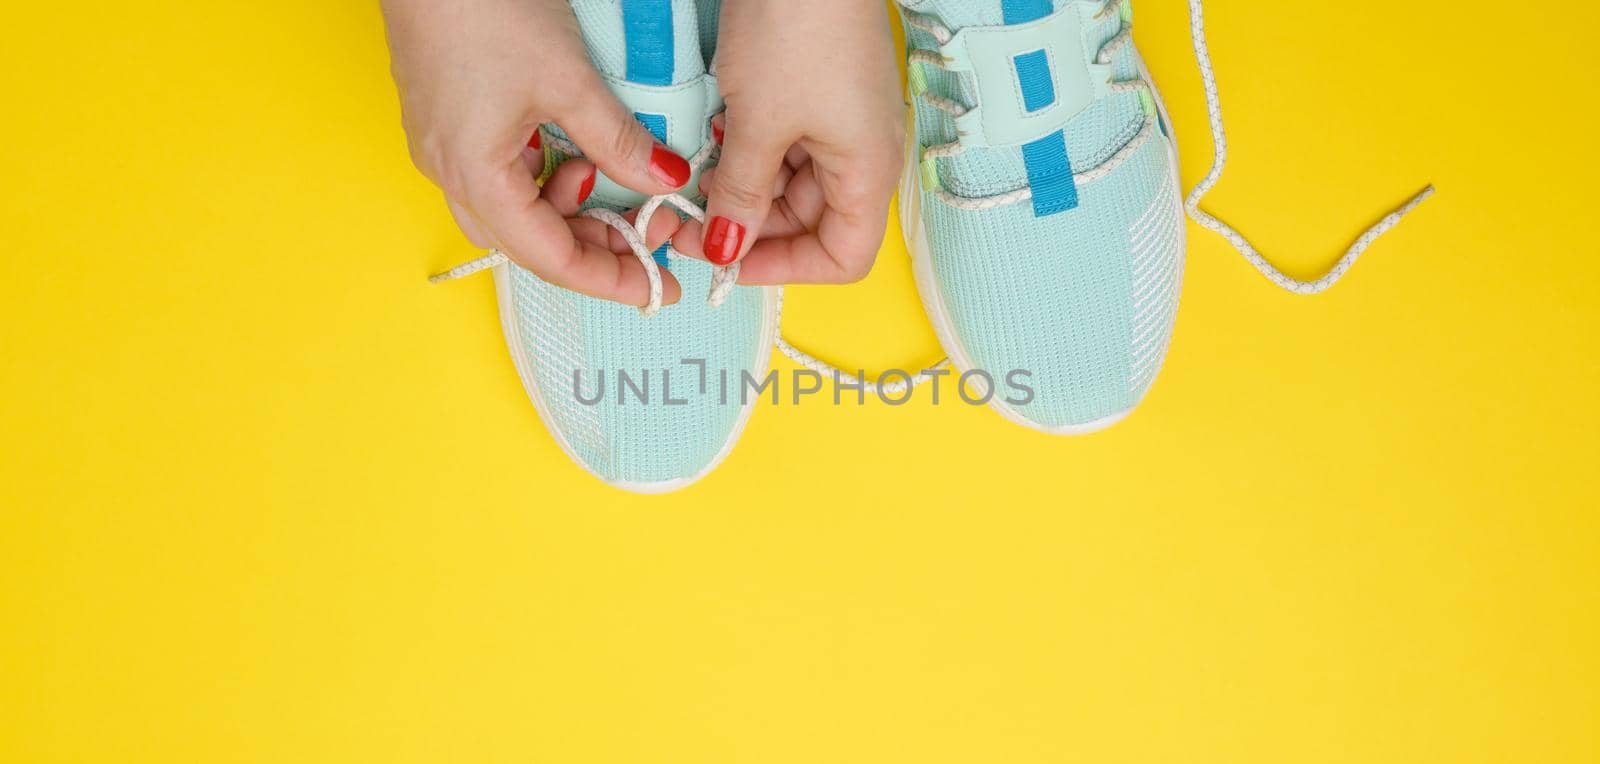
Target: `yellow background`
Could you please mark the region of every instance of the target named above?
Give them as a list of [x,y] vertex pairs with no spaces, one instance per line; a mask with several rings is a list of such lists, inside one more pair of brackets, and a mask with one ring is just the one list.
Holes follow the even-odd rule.
[[[375,2],[10,3],[0,38],[0,760],[8,762],[1073,762],[1592,762],[1600,760],[1600,528],[1595,481],[1600,294],[1594,100],[1600,13],[1591,2],[1210,3],[1210,28],[1233,138],[1233,165],[1211,203],[1299,275],[1315,273],[1369,220],[1431,180],[1440,194],[1369,253],[1343,285],[1314,300],[1277,292],[1213,236],[1193,227],[1180,328],[1158,387],[1132,420],[1095,437],[1053,440],[964,406],[763,406],[730,461],[691,491],[647,500],[606,489],[564,459],[526,402],[500,339],[489,278],[430,288],[426,273],[472,256],[434,191],[408,166]],[[788,332],[850,364],[903,367],[938,356],[893,228],[875,273],[861,286],[792,290]],[[1136,33],[1177,121],[1186,185],[1203,174],[1211,155],[1182,3],[1142,1]]]

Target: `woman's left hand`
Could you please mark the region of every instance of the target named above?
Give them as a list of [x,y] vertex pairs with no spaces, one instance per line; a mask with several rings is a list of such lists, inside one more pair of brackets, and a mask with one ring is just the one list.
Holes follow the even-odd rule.
[[902,165],[904,114],[886,8],[880,0],[743,0],[724,5],[718,43],[718,76],[727,109],[716,125],[724,148],[719,166],[705,175],[701,185],[708,198],[707,225],[688,224],[676,234],[675,245],[679,250],[723,266],[743,258],[740,283],[763,285],[790,283],[848,283],[864,278],[877,254],[887,222],[888,206]]

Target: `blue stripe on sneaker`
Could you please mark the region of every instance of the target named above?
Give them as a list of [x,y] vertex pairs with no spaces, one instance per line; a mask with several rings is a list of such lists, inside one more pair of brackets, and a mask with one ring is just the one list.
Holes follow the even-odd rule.
[[1044,49],[1014,56],[1014,63],[1021,88],[1025,109],[1030,113],[1039,111],[1055,103],[1056,97],[1047,54]]
[[1022,151],[1030,185],[1033,193],[1032,202],[1036,217],[1044,217],[1075,208],[1079,201],[1072,170],[1066,149],[1064,132],[1058,131],[1047,136],[1024,145]]
[[672,84],[675,57],[672,0],[622,0],[622,6],[626,51],[626,79],[634,83],[663,86]]
[[[1035,216],[1042,217],[1077,208],[1079,200],[1070,161],[1066,149],[1064,131],[1059,131],[1024,145],[1022,151],[1032,193]],[[1047,17],[1054,12],[1054,0],[1001,0],[1004,23],[1009,25],[1026,23]],[[1029,83],[1027,69],[1035,64],[1024,64],[1022,59],[1035,54],[1025,54],[1016,58],[1019,81],[1023,88],[1025,104],[1030,111],[1034,111],[1035,100],[1030,99],[1028,92]],[[1049,62],[1041,52],[1044,80],[1050,88],[1050,101],[1054,101],[1053,83],[1048,70]]]
[[1008,25],[1026,23],[1046,17],[1054,11],[1052,0],[1001,0],[1002,11],[1004,23]]
[[637,112],[633,115],[657,140],[663,143],[667,143],[667,120],[665,115]]

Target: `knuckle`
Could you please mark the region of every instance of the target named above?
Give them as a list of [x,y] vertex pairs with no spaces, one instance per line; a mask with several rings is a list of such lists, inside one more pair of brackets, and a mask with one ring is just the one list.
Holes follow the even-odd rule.
[[840,264],[841,283],[854,283],[863,280],[870,274],[874,260],[874,253],[866,253],[859,256],[849,256],[843,259]]
[[887,141],[879,153],[885,168],[891,177],[898,174],[903,167],[905,159],[905,145],[906,137],[904,127],[898,129],[897,135],[891,136],[892,140]]
[[421,128],[408,129],[408,151],[411,162],[423,175],[435,183],[448,198],[459,201],[466,200],[474,184],[472,174],[468,169],[469,162],[464,161],[459,152],[452,150],[448,136],[437,130]]
[[434,179],[447,198],[458,201],[464,201],[470,198],[472,185],[464,173],[457,167],[449,162],[438,168]]
[[482,173],[476,172],[456,159],[452,158],[439,163],[435,181],[448,198],[461,202],[467,202],[480,196],[486,184],[486,180]]
[[472,199],[486,202],[492,200],[505,202],[508,198],[507,178],[495,168],[493,163],[481,157],[473,157],[466,160],[459,160],[454,163],[455,171],[451,174],[461,186],[462,199]]
[[643,149],[646,144],[642,134],[642,130],[632,118],[616,119],[616,126],[612,129],[610,138],[606,144],[612,156],[621,161],[628,161],[641,154]]
[[408,151],[409,159],[414,168],[426,177],[432,178],[435,173],[430,169],[431,163],[426,158],[423,150],[413,142],[408,143]]
[[439,168],[443,154],[443,141],[438,133],[416,124],[413,120],[408,119],[403,122],[403,127],[408,138],[407,145],[410,160],[415,167],[426,176],[433,177]]
[[547,254],[547,267],[553,277],[568,285],[572,284],[572,275],[579,270],[582,254],[581,244],[574,238],[564,247],[557,248]]
[[[627,294],[632,268],[627,264],[619,260],[619,265],[615,269],[609,292],[610,294],[619,296]],[[634,267],[638,267],[635,263]]]
[[746,210],[752,210],[766,203],[769,189],[762,187],[771,185],[754,182],[749,176],[740,173],[724,171],[716,174],[714,187],[711,193],[720,203]]
[[849,284],[861,281],[869,275],[875,260],[875,252],[852,252],[837,253],[833,259],[833,267],[819,274],[818,283],[838,285]]
[[892,188],[896,183],[905,161],[903,140],[884,141],[863,163],[864,174],[873,190]]
[[525,245],[517,251],[508,251],[508,255],[520,265],[554,285],[570,289],[574,287],[573,275],[578,268],[581,257],[581,245],[574,241],[564,248],[547,244],[535,250],[530,250],[530,246]]
[[850,174],[838,180],[838,192],[844,204],[853,206],[865,204],[878,194],[880,185],[877,178],[878,173],[865,171]]

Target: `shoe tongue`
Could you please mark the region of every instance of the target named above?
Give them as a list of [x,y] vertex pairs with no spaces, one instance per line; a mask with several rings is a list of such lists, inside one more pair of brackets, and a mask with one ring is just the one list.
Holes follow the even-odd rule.
[[701,49],[699,16],[693,0],[573,0],[571,4],[592,61],[602,73],[614,78],[645,85],[665,86],[685,83],[695,79],[706,71]]
[[[1074,171],[1086,170],[1103,162],[1124,145],[1144,119],[1136,96],[1125,94],[1099,100],[1067,124],[1064,134],[1067,153]],[[1027,184],[1028,176],[1019,147],[985,147],[971,149],[957,156],[939,160],[941,181],[954,193],[964,196],[987,196],[1008,192]],[[991,27],[1026,23],[1043,18],[1082,0],[907,0],[902,4],[914,13],[930,16],[954,32],[973,26]],[[934,91],[968,105],[978,102],[973,82],[969,78],[930,70],[929,82],[939,82]],[[1123,21],[1118,13],[1107,13],[1097,22],[1084,28],[1084,49],[1091,55],[1121,31]],[[1118,55],[1115,70],[1118,78],[1130,78],[1138,74],[1127,53]],[[922,44],[932,44],[931,39],[922,39]]]
[[[661,141],[687,159],[703,147],[708,123],[716,93],[707,75],[700,39],[701,18],[692,0],[573,0],[572,7],[592,62],[607,79],[614,95]],[[637,207],[647,197],[617,184],[601,174],[586,206],[601,206],[619,210]],[[674,88],[699,81],[702,88]]]

